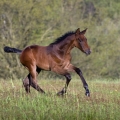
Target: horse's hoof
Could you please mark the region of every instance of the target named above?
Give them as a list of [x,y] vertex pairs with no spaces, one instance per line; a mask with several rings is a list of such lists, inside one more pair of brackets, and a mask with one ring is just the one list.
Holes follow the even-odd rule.
[[58,92],[57,95],[58,96],[63,96],[63,93],[62,92]]
[[57,93],[58,96],[62,96],[67,93],[63,90]]
[[84,94],[88,97],[90,97],[90,93],[88,92],[87,92]]

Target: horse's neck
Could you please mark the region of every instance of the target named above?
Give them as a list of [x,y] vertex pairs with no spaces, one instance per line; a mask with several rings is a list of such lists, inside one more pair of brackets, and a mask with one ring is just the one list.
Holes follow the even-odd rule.
[[75,42],[71,39],[73,38],[67,39],[66,37],[66,40],[62,42],[58,45],[59,50],[63,52],[65,54],[71,53],[70,52],[71,50],[74,46],[73,42]]
[[48,54],[49,53],[51,53],[58,56],[63,57],[69,54],[70,56],[70,52],[71,50],[74,46],[74,36],[68,36],[66,39],[56,44],[51,45],[47,47]]

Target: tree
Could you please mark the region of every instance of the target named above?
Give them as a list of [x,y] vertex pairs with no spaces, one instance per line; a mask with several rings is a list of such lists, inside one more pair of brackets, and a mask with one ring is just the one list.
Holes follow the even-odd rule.
[[[72,52],[73,60],[72,58],[72,63],[80,67],[85,75],[91,77],[101,77],[120,78],[120,70],[118,66],[120,60],[119,53],[120,49],[119,44],[120,40],[119,39],[120,33],[119,35],[120,29],[120,15],[119,17],[120,11],[120,2],[117,0],[75,0],[63,0],[59,1],[53,0],[47,1],[49,0],[20,0],[22,1],[16,0],[2,0],[0,3],[0,51],[1,49],[0,56],[0,62],[1,60],[0,69],[0,77],[5,79],[6,78],[22,78],[26,74],[20,64],[18,55],[12,54],[8,54],[4,53],[3,48],[6,45],[17,48],[22,49],[27,46],[33,44],[46,45],[50,44],[54,40],[69,31],[73,31],[80,27],[81,30],[88,28],[86,35],[87,39],[92,51],[91,55],[87,57],[82,53],[79,50],[75,49]],[[49,72],[50,73],[46,74],[51,77],[57,77]],[[42,74],[44,75],[44,71]]]

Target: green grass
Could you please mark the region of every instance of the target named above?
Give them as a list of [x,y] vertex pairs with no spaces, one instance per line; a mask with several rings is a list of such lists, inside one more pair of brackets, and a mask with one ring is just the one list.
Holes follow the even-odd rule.
[[102,80],[88,81],[89,86],[91,93],[91,97],[86,97],[84,94],[85,92],[82,86],[82,84],[80,80],[72,80],[70,84],[68,89],[68,93],[62,97],[63,96],[57,96],[56,93],[64,87],[65,81],[59,80],[53,81],[55,80],[49,80],[39,81],[39,85],[46,91],[45,95],[39,93],[33,89],[31,87],[31,92],[28,96],[25,92],[24,88],[22,87],[22,83],[20,80],[16,81],[2,81],[1,79],[0,84],[0,120],[120,120],[120,84],[119,80],[115,81],[108,81]]

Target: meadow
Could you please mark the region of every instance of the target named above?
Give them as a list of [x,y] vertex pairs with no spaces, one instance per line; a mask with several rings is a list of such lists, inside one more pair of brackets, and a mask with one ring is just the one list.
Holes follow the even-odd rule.
[[72,80],[68,88],[68,91],[66,95],[62,96],[57,96],[56,93],[64,87],[65,81],[63,80],[40,80],[38,81],[40,86],[46,91],[45,95],[39,93],[32,88],[31,87],[31,92],[29,95],[25,93],[25,91],[23,87],[22,86],[22,81],[20,80],[11,80],[7,81],[1,80],[0,83],[0,120],[120,120],[120,80],[108,81],[110,80],[96,80],[88,81],[89,87],[91,92],[91,96],[90,97],[86,97],[85,95],[85,91],[82,85],[81,81],[76,79],[77,80]]

